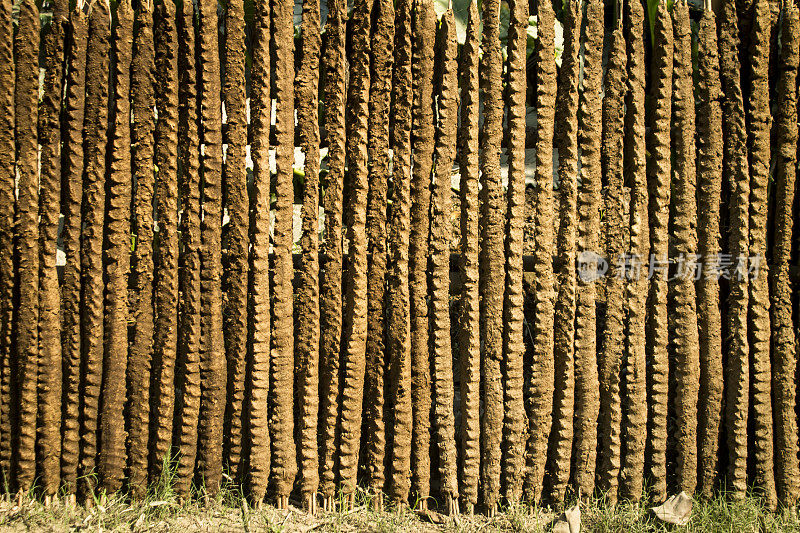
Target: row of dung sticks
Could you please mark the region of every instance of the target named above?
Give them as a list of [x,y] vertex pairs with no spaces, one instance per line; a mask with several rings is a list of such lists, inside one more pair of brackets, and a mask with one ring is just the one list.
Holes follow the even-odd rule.
[[[607,8],[599,0],[567,1],[558,9],[565,39],[559,68],[554,60],[556,17],[550,0],[536,1],[537,36],[528,61],[528,2],[511,0],[506,55],[500,50],[500,0],[468,6],[465,41],[459,46],[452,9],[438,20],[432,0],[354,0],[329,0],[323,33],[318,0],[304,0],[299,38],[294,39],[293,2],[257,0],[251,22],[241,0],[229,0],[219,16],[217,1],[119,0],[113,14],[104,0],[70,8],[65,0],[51,1],[52,22],[42,24],[35,0],[1,0],[0,5],[0,286],[0,469],[9,492],[34,490],[48,501],[60,491],[83,500],[125,489],[135,498],[170,471],[179,495],[220,490],[224,472],[259,505],[268,493],[285,509],[293,492],[308,509],[333,507],[337,490],[351,506],[358,483],[381,501],[438,503],[451,513],[480,506],[493,514],[500,502],[561,502],[568,494],[662,500],[669,491],[709,494],[721,485],[740,496],[754,483],[770,507],[795,505],[800,489],[796,413],[794,303],[790,277],[797,136],[798,9],[773,2],[723,0],[718,15],[706,8],[693,33],[687,4],[660,2],[652,19],[638,0]],[[698,279],[657,269],[652,276],[627,276],[614,257],[714,257],[721,252],[740,259],[742,270],[721,281],[706,261]],[[532,281],[526,301],[522,274],[526,216],[526,97],[528,80],[534,85],[536,171],[532,208]],[[460,166],[459,289],[450,291],[451,167]],[[303,151],[302,231],[296,268],[292,241],[295,144]],[[611,258],[609,275],[595,281],[578,275],[575,258],[588,252]],[[508,183],[501,178],[500,153],[508,153]],[[553,148],[558,148],[558,187],[553,189]],[[320,145],[328,147],[327,172],[320,172]],[[64,272],[57,270],[57,246],[63,246]],[[318,231],[320,204],[325,214],[321,240]],[[756,276],[747,265],[764,257]]]

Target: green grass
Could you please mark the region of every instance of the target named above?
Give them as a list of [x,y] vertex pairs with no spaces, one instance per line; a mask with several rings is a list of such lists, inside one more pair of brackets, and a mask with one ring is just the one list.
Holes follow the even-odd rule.
[[[418,513],[412,508],[391,509],[381,512],[372,511],[372,495],[358,490],[353,510],[324,513],[312,517],[295,508],[283,513],[268,505],[258,510],[247,505],[239,488],[228,484],[213,498],[208,497],[202,488],[196,488],[194,497],[187,501],[181,501],[171,488],[175,472],[168,467],[143,501],[131,502],[121,495],[97,498],[91,508],[65,506],[62,500],[46,508],[37,498],[25,497],[21,506],[8,497],[0,501],[0,531],[176,531],[183,533],[194,531],[286,532],[295,531],[344,532],[368,531],[387,533],[407,531],[440,532],[547,531],[558,512],[519,505],[502,508],[496,517],[490,519],[481,515],[452,518],[436,513]],[[800,532],[800,524],[796,512],[768,513],[756,497],[733,501],[720,496],[713,499],[695,501],[690,523],[683,529],[659,523],[651,514],[647,505],[624,503],[612,508],[598,501],[582,507],[582,532],[635,533],[671,531],[734,533],[743,532]],[[338,507],[342,509],[344,500],[340,498]]]

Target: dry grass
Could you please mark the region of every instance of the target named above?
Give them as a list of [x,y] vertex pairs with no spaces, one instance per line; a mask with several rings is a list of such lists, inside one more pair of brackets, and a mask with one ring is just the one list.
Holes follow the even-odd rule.
[[[281,512],[268,505],[258,510],[246,505],[240,491],[228,487],[213,498],[204,497],[201,489],[191,501],[180,501],[173,491],[170,470],[165,468],[166,474],[143,501],[132,502],[121,496],[98,499],[91,508],[67,506],[61,500],[47,507],[35,498],[24,497],[21,504],[15,499],[4,498],[0,503],[0,531],[119,531],[192,532],[197,531],[266,532],[348,532],[367,531],[388,533],[407,531],[439,532],[548,531],[556,512],[519,505],[503,509],[492,519],[481,515],[452,518],[432,512],[421,514],[411,509],[400,509],[377,512],[373,510],[369,495],[359,491],[354,510],[309,516],[293,506],[288,512]],[[730,501],[721,496],[709,501],[696,501],[690,523],[683,529],[656,523],[645,504],[621,504],[614,508],[604,506],[601,499],[582,509],[582,531],[636,533],[681,530],[689,532],[800,532],[800,523],[795,512],[772,514],[764,510],[759,499],[752,497],[738,501]]]

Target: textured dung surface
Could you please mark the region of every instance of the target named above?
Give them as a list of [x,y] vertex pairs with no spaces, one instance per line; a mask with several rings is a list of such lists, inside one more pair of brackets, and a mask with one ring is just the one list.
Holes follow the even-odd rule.
[[434,134],[432,84],[433,77],[436,16],[432,0],[416,0],[414,6],[412,44],[412,76],[413,84],[412,137],[413,158],[411,192],[411,222],[409,262],[412,380],[412,403],[413,423],[411,484],[416,498],[425,499],[430,495],[430,432],[431,386],[429,345],[428,282],[430,191]]
[[272,451],[271,480],[277,496],[288,496],[292,488],[297,470],[294,431],[293,403],[294,337],[293,318],[292,207],[294,195],[292,179],[292,169],[294,148],[294,79],[292,5],[286,0],[280,0],[274,4],[272,14],[272,52],[274,59],[275,92],[276,184],[275,188],[276,202],[273,242],[275,258],[272,282],[273,291],[272,348],[270,359],[270,383],[273,392],[271,401],[270,424]]
[[128,354],[128,324],[129,314],[127,293],[130,262],[130,223],[131,189],[130,72],[132,53],[134,14],[129,0],[121,0],[116,9],[117,23],[114,30],[114,62],[112,71],[114,80],[113,107],[113,132],[111,138],[107,192],[107,211],[105,225],[104,267],[106,280],[104,328],[106,332],[102,391],[100,435],[100,454],[98,466],[102,488],[111,494],[121,488],[126,464],[124,411],[126,395],[126,377]]
[[[578,252],[597,253],[599,245],[601,196],[601,100],[600,95],[602,87],[602,5],[595,0],[586,5],[585,49],[583,67],[583,90],[580,94],[579,105],[579,146],[581,151],[580,186],[578,198]],[[575,363],[574,468],[573,476],[576,490],[582,495],[587,496],[592,494],[594,487],[599,400],[595,298],[596,283],[579,279],[576,298]]]
[[305,175],[302,215],[302,233],[301,242],[302,254],[295,314],[301,318],[296,325],[296,374],[298,378],[299,443],[298,450],[301,493],[306,497],[315,497],[319,483],[318,449],[317,442],[317,423],[319,407],[319,343],[320,335],[318,239],[319,227],[319,146],[320,141],[318,115],[320,52],[320,0],[304,0],[303,5],[302,46],[302,61],[300,75],[296,85],[296,97],[298,101],[298,121],[301,148],[305,155],[304,171]]
[[503,198],[499,161],[502,132],[503,107],[501,99],[502,83],[502,62],[499,38],[499,18],[500,4],[498,0],[488,0],[483,5],[483,52],[480,81],[484,96],[484,120],[480,143],[481,188],[480,193],[481,234],[479,259],[480,269],[479,281],[481,302],[480,309],[481,351],[481,387],[484,409],[481,418],[481,480],[484,505],[491,510],[497,505],[500,495],[501,432],[503,415],[503,392],[501,371],[503,355],[502,350],[503,319],[502,314],[504,277],[503,240],[504,227]]
[[248,304],[250,345],[248,350],[246,395],[248,399],[248,410],[246,438],[249,454],[246,460],[249,468],[247,484],[251,500],[257,504],[263,501],[266,493],[270,471],[271,447],[268,425],[268,413],[271,318],[270,313],[270,289],[268,268],[270,175],[269,168],[269,129],[271,113],[269,102],[270,73],[269,60],[269,23],[270,17],[269,2],[261,1],[256,4],[254,19],[252,76],[254,81],[251,94],[251,119],[253,135],[251,149],[254,168],[251,200],[250,231],[251,250],[250,255],[249,299]]
[[[672,109],[673,39],[672,21],[665,2],[659,2],[654,25],[654,53],[651,74],[650,114],[648,121],[650,133],[647,148],[651,155],[647,165],[647,176],[649,195],[650,255],[654,260],[665,261],[668,254],[669,235],[668,231],[671,173],[671,146],[670,129]],[[646,349],[647,365],[651,369],[647,377],[648,435],[645,453],[646,469],[652,488],[654,501],[662,501],[666,495],[666,474],[668,367],[667,273],[662,268],[654,270],[649,287]]]
[[754,483],[763,493],[766,505],[770,508],[776,507],[773,454],[773,436],[771,383],[769,301],[768,270],[766,259],[768,195],[771,159],[770,144],[771,115],[769,97],[769,62],[772,21],[768,0],[754,0],[752,12],[752,31],[748,56],[750,66],[749,95],[746,111],[750,171],[749,252],[750,261],[759,261],[757,273],[752,274],[749,289],[748,328],[751,368],[750,395],[750,419],[753,435]]
[[293,26],[291,22],[292,5],[285,0],[274,3],[272,14],[272,54],[274,58],[275,93],[276,181],[275,191],[276,198],[275,221],[273,241],[275,256],[272,284],[273,289],[272,348],[270,356],[270,384],[273,393],[270,405],[270,439],[272,446],[271,480],[277,496],[288,496],[292,488],[297,470],[294,436],[293,404],[294,360],[292,235],[293,199],[292,169],[294,146]]
[[226,1],[225,23],[223,95],[227,117],[227,144],[223,172],[225,200],[229,219],[227,230],[227,261],[224,261],[223,284],[226,294],[223,318],[226,360],[228,369],[223,453],[230,475],[241,482],[243,476],[242,459],[242,418],[245,393],[245,372],[248,328],[247,304],[249,261],[249,202],[247,184],[246,156],[247,136],[246,81],[245,73],[246,63],[245,9],[243,0]]
[[[27,0],[20,3],[19,22],[14,42],[14,56],[16,61],[15,104],[16,161],[17,183],[16,240],[15,244],[17,275],[16,366],[11,370],[16,391],[14,404],[17,411],[12,432],[16,451],[15,464],[16,488],[26,491],[32,487],[36,473],[37,375],[39,357],[38,336],[39,296],[39,231],[38,222],[39,200],[39,183],[37,133],[39,14],[35,2]],[[96,270],[99,280],[100,299],[102,299],[102,274],[98,247]],[[96,370],[99,387],[99,360],[91,370]],[[102,225],[100,225],[100,239],[97,246],[102,245]],[[102,344],[100,344],[97,356],[102,358]],[[93,419],[96,425],[96,411]],[[98,312],[98,319],[103,320]]]
[[213,0],[201,0],[199,4],[197,41],[198,53],[197,75],[199,83],[200,113],[200,137],[204,147],[201,157],[202,203],[200,260],[201,266],[201,349],[200,353],[201,405],[199,424],[198,472],[209,494],[214,495],[220,487],[222,472],[222,430],[225,406],[226,376],[227,371],[222,330],[221,255],[222,196],[222,158],[221,89],[217,2]]
[[[536,238],[541,247],[536,249],[536,258],[548,260],[537,261],[536,279],[541,282],[536,288],[537,306],[534,318],[534,341],[540,349],[535,350],[532,364],[531,409],[527,420],[523,394],[523,372],[525,348],[523,337],[523,311],[524,299],[522,281],[523,228],[525,216],[525,118],[527,85],[526,56],[528,10],[526,0],[510,4],[509,39],[507,73],[509,182],[507,196],[505,255],[506,271],[503,310],[503,384],[504,388],[503,453],[501,466],[502,490],[507,501],[520,501],[524,481],[534,498],[540,494],[546,454],[552,396],[552,229],[551,225],[552,163],[552,149],[553,127],[552,116],[555,94],[555,67],[552,35],[548,30],[554,26],[550,3],[540,2],[538,11],[540,35],[536,46],[538,86],[538,101],[537,162],[542,162],[537,175],[538,187],[535,207],[538,231]],[[538,429],[526,432],[527,421]],[[529,466],[526,479],[525,464],[527,460]]]
[[[68,6],[61,2],[55,2],[52,22],[43,33],[40,53],[44,55],[44,71],[43,96],[40,104],[38,122],[41,166],[39,209],[40,218],[39,239],[40,267],[39,320],[39,395],[38,460],[41,467],[42,476],[41,483],[44,494],[51,495],[58,491],[60,478],[62,369],[62,356],[60,310],[60,295],[56,262],[56,248],[60,212],[61,188],[61,129],[60,124],[63,70],[64,28]],[[120,407],[119,418],[120,427],[125,427]],[[120,381],[124,387],[124,375]]]
[[155,35],[156,89],[157,121],[155,131],[155,163],[157,167],[156,200],[156,217],[158,224],[157,275],[154,294],[155,306],[154,349],[152,391],[155,410],[154,432],[152,436],[151,480],[158,479],[165,456],[171,454],[175,392],[174,381],[177,340],[177,309],[178,287],[177,185],[178,69],[178,41],[175,5],[170,1],[157,6],[157,25]]
[[[81,207],[83,170],[84,166],[83,134],[85,95],[84,88],[88,29],[85,13],[76,10],[69,13],[70,27],[67,59],[68,63],[64,108],[64,132],[62,146],[62,208],[64,216],[62,238],[66,261],[61,288],[62,308],[62,333],[63,403],[62,410],[63,416],[61,462],[61,482],[65,492],[74,494],[76,488],[79,445],[80,364],[81,358],[80,317],[81,282],[80,239],[82,221]],[[145,457],[143,466],[146,470],[146,455],[147,443],[145,439],[142,449]]]
[[598,488],[604,493],[609,504],[615,504],[617,500],[621,459],[621,437],[622,403],[620,393],[620,375],[625,345],[624,284],[619,265],[624,253],[625,204],[623,194],[624,97],[626,78],[626,51],[621,20],[619,26],[610,34],[609,55],[605,76],[605,88],[602,113],[603,128],[602,135],[602,167],[606,182],[604,203],[606,232],[603,248],[610,264],[609,274],[606,284],[606,305],[605,322],[601,339],[602,344],[599,358],[600,412],[599,424],[602,429],[600,444],[598,472]]
[[460,192],[460,220],[463,285],[461,294],[459,328],[460,401],[461,421],[460,433],[459,492],[465,502],[473,506],[477,504],[480,457],[480,363],[479,267],[478,263],[479,237],[479,154],[478,150],[479,118],[478,56],[479,52],[479,23],[477,2],[470,2],[465,41],[459,60],[461,91],[461,124],[459,132],[459,164],[461,173]]
[[[698,217],[698,252],[702,258],[715,258],[720,252],[720,212],[722,177],[722,118],[716,21],[712,12],[706,11],[700,21],[698,47],[697,133]],[[720,440],[720,426],[723,404],[723,367],[721,318],[719,306],[720,302],[718,275],[713,272],[714,265],[705,260],[703,276],[697,285],[697,298],[698,324],[700,339],[700,378],[698,434],[698,485],[703,494],[711,495],[716,483],[719,472],[718,456]]]
[[[524,304],[522,263],[525,211],[526,96],[527,92],[526,52],[527,46],[528,2],[517,1],[510,4],[509,40],[507,74],[509,179],[508,183],[505,244],[506,272],[504,301],[503,368],[505,412],[503,433],[504,451],[501,468],[504,496],[511,502],[521,499],[523,486],[529,501],[540,499],[550,429],[553,389],[553,319],[554,307],[552,257],[553,253],[552,202],[553,179],[552,166],[553,114],[556,87],[553,38],[554,18],[550,2],[536,3],[539,33],[535,46],[536,107],[538,120],[535,140],[537,165],[534,210],[535,235],[534,264],[535,271],[532,361],[524,363],[525,345],[523,340]],[[524,387],[523,366],[529,366],[528,387]],[[527,406],[523,397],[523,389],[527,394]]]
[[383,491],[385,462],[386,428],[384,417],[385,400],[384,396],[385,348],[384,314],[387,264],[386,216],[387,206],[387,189],[390,166],[389,149],[389,123],[390,115],[392,56],[394,36],[394,8],[392,2],[386,0],[375,3],[373,17],[375,26],[372,35],[370,76],[368,138],[369,182],[366,229],[368,242],[367,331],[366,355],[365,426],[367,485],[375,492]]
[[333,497],[335,488],[335,459],[337,455],[339,431],[337,423],[340,398],[339,361],[342,327],[342,239],[343,187],[345,164],[345,83],[346,66],[345,45],[347,4],[342,0],[332,0],[328,7],[328,17],[326,23],[326,49],[323,63],[325,74],[324,97],[326,102],[324,119],[329,150],[329,172],[323,183],[325,192],[322,203],[325,214],[324,239],[321,246],[322,254],[320,277],[320,419],[319,430],[320,492],[327,497]]
[[550,498],[557,503],[563,501],[570,475],[573,434],[573,417],[575,386],[574,375],[576,291],[576,272],[575,268],[577,229],[578,120],[577,115],[578,105],[579,59],[582,13],[580,3],[574,0],[565,4],[564,37],[564,49],[561,69],[559,73],[555,121],[555,144],[559,154],[559,193],[558,209],[560,213],[558,232],[556,243],[558,252],[555,272],[558,291],[555,304],[554,327],[554,382],[553,415],[549,452],[550,464]]
[[410,486],[411,446],[412,424],[411,386],[410,311],[408,275],[411,196],[411,100],[412,88],[411,53],[411,0],[399,0],[396,6],[395,27],[393,91],[394,95],[392,147],[394,156],[392,178],[393,182],[392,206],[389,223],[389,261],[387,311],[387,350],[388,354],[389,396],[387,400],[387,412],[392,414],[386,419],[392,430],[387,433],[387,443],[391,451],[388,493],[396,502],[407,502]]
[[154,82],[155,70],[153,32],[153,10],[151,2],[141,2],[136,15],[137,34],[134,39],[131,69],[131,108],[134,120],[131,126],[131,158],[134,183],[132,223],[131,230],[136,240],[131,262],[130,318],[133,322],[127,369],[128,397],[128,483],[134,496],[143,497],[147,483],[150,406],[150,380],[153,349],[152,339],[154,314],[153,301],[153,255],[154,137],[155,117],[153,111],[155,101]]
[[[739,33],[735,2],[731,0],[723,3],[720,30],[720,76],[724,93],[723,108],[723,174],[726,178],[731,199],[728,208],[728,252],[732,257],[745,256],[749,253],[748,218],[750,184],[747,160],[745,123],[738,50],[739,46]],[[726,366],[726,425],[728,456],[727,483],[735,496],[744,496],[747,486],[747,436],[749,389],[749,353],[747,332],[748,282],[746,277],[737,273],[731,279],[726,320],[728,362]]]
[[349,193],[347,215],[348,264],[344,276],[343,365],[343,380],[341,403],[341,447],[339,455],[339,474],[342,492],[347,495],[354,493],[356,487],[360,444],[365,373],[365,359],[367,328],[367,242],[366,229],[368,185],[368,168],[367,145],[368,141],[370,38],[371,4],[366,0],[361,0],[353,6],[352,18],[353,38],[350,59],[350,80],[347,99],[347,125],[346,158],[349,174]]
[[777,144],[778,154],[775,178],[776,191],[775,236],[773,254],[773,267],[770,272],[770,286],[772,298],[771,316],[773,332],[773,404],[775,408],[775,470],[777,494],[782,505],[790,508],[796,505],[800,488],[800,468],[798,464],[798,447],[797,422],[795,412],[796,399],[795,380],[797,363],[796,354],[796,343],[792,327],[792,290],[789,273],[793,234],[792,228],[793,220],[792,216],[795,194],[798,131],[797,120],[797,93],[796,89],[799,50],[800,46],[800,24],[797,7],[791,5],[784,8],[781,30],[782,42],[778,85]]
[[691,49],[691,32],[688,7],[684,2],[678,2],[673,9],[674,58],[673,65],[673,101],[672,120],[673,170],[670,233],[672,237],[669,254],[673,260],[686,259],[685,270],[670,277],[668,295],[671,357],[674,365],[670,373],[674,378],[674,407],[676,419],[675,434],[677,488],[691,495],[695,491],[697,478],[697,413],[699,382],[699,354],[694,270],[688,267],[697,250],[697,218],[694,137],[695,125]]
[[180,291],[178,333],[179,348],[176,371],[176,383],[182,392],[176,403],[178,460],[176,470],[175,491],[183,496],[189,494],[196,463],[201,386],[199,365],[201,336],[200,315],[200,191],[198,117],[197,106],[196,45],[194,27],[195,9],[192,3],[184,1],[178,21],[179,58],[178,67],[179,92],[178,97],[178,154],[180,165],[178,184],[182,212],[180,219],[180,253],[178,259],[178,282]]
[[[9,482],[11,473],[12,436],[11,413],[11,364],[13,348],[12,335],[14,278],[13,251],[15,200],[15,185],[14,98],[15,74],[13,58],[13,39],[12,10],[13,0],[4,0],[0,5],[0,97],[0,105],[7,111],[0,116],[0,168],[4,169],[0,178],[0,472],[3,482]],[[77,417],[73,417],[73,424],[77,424]],[[78,286],[76,282],[73,286],[76,291]]]
[[[650,257],[648,206],[648,194],[646,170],[645,107],[645,12],[642,2],[625,2],[625,27],[628,57],[627,71],[628,77],[627,92],[625,96],[625,120],[624,181],[630,188],[630,202],[628,223],[629,241],[629,258],[642,261]],[[647,431],[646,364],[646,309],[649,280],[642,274],[628,278],[625,284],[625,308],[628,317],[624,367],[624,379],[622,384],[623,414],[621,434],[622,449],[619,496],[637,502],[642,496],[644,461]]]
[[435,80],[438,109],[435,151],[436,171],[432,188],[430,260],[431,264],[431,298],[432,302],[431,325],[431,343],[433,354],[433,421],[441,496],[445,502],[458,496],[457,465],[453,403],[454,392],[451,341],[450,300],[450,242],[452,237],[450,177],[456,150],[458,113],[457,44],[455,21],[452,9],[443,15],[437,36],[438,53]]
[[83,218],[81,234],[81,384],[81,416],[79,474],[82,483],[81,490],[83,498],[90,498],[96,485],[94,476],[97,451],[98,412],[102,370],[103,348],[103,289],[102,254],[105,198],[106,147],[108,116],[108,84],[110,21],[107,5],[103,2],[96,2],[89,12],[89,34],[87,46],[86,75],[85,85],[86,91],[84,129],[85,162],[82,206]]

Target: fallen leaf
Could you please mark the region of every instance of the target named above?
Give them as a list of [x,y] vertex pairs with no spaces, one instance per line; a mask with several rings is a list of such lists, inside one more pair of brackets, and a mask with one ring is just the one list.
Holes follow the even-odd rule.
[[680,526],[685,526],[690,520],[693,503],[692,498],[682,491],[681,493],[674,495],[665,501],[662,505],[650,509],[658,519],[664,522]]
[[580,533],[581,521],[581,514],[579,506],[578,504],[566,510],[559,518],[554,521],[552,529],[553,533]]

